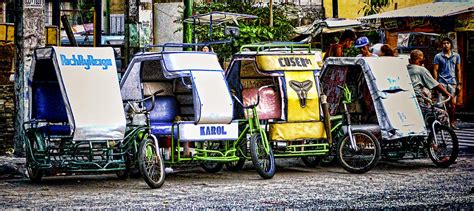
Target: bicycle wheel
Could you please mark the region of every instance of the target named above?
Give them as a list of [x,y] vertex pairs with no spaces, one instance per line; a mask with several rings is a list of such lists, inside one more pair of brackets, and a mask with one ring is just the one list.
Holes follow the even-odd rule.
[[43,176],[44,176],[44,170],[37,168],[32,167],[31,162],[33,158],[29,156],[35,156],[34,154],[36,151],[38,147],[36,140],[36,137],[34,132],[30,131],[27,132],[27,137],[30,144],[30,146],[25,146],[26,155],[26,170],[29,178],[31,182],[39,182],[41,181]]
[[320,165],[321,162],[323,158],[321,157],[323,156],[304,156],[306,157],[301,157],[302,160],[304,164],[308,167],[313,168],[319,165]]
[[316,156],[302,157],[302,160],[304,164],[308,167],[315,168],[313,167],[320,166],[325,166],[323,167],[331,166],[335,165],[337,162],[337,158],[336,153],[333,146],[331,148],[328,154],[320,156]]
[[26,163],[27,168],[26,166],[28,177],[32,183],[33,182],[36,183],[41,181],[44,174],[44,171],[41,169],[36,168],[32,168],[28,161]]
[[[457,137],[452,129],[444,125],[435,125],[435,131],[431,132],[428,138],[428,152],[429,156],[433,163],[439,167],[448,167],[456,161],[459,151],[459,145]],[[437,144],[434,143],[434,139],[435,135],[437,140]]]
[[[200,163],[201,168],[203,168],[206,172],[211,173],[216,173],[222,170],[224,166],[224,163],[220,162],[206,161],[204,161]],[[207,148],[211,150],[219,150],[221,147],[221,143],[219,142],[209,142]],[[208,156],[212,157],[215,156],[221,156],[215,153],[208,153]]]
[[163,184],[165,179],[164,162],[157,148],[153,139],[147,138],[140,143],[138,154],[139,158],[139,168],[142,175],[146,183],[152,188],[160,188]]
[[263,140],[260,134],[253,134],[250,140],[250,150],[252,161],[258,173],[262,178],[266,179],[270,179],[274,176],[276,168],[275,163],[275,161],[272,149],[269,146],[269,150],[267,154],[264,145],[264,141],[269,141],[267,140]]
[[224,166],[224,163],[220,162],[215,162],[205,161],[201,163],[200,164],[201,168],[203,168],[206,172],[211,173],[216,173],[222,170]]
[[353,130],[352,135],[355,141],[357,146],[357,150],[354,150],[351,144],[350,137],[347,135],[338,143],[337,148],[337,157],[339,162],[345,170],[352,173],[356,173],[360,174],[368,171],[374,167],[377,163],[380,157],[381,150],[379,140],[370,133],[366,131],[362,130]]
[[125,166],[126,166],[124,170],[117,171],[116,173],[117,177],[121,180],[125,180],[129,177],[130,173],[131,164],[130,163],[130,159],[127,154],[126,156],[125,154]]
[[225,163],[225,166],[228,171],[236,172],[241,170],[243,167],[245,163],[246,159],[244,158],[240,158],[239,160],[231,162]]

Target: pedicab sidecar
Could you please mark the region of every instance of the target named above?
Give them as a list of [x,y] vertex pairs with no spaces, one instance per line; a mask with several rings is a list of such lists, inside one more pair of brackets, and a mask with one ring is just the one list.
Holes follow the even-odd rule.
[[[155,188],[161,186],[164,180],[162,161],[157,149],[158,145],[152,143],[147,124],[127,127],[120,91],[114,57],[113,48],[83,48],[49,47],[34,50],[32,71],[28,81],[29,107],[28,120],[24,122],[25,139],[24,140],[27,162],[26,164],[30,180],[39,182],[44,174],[91,172],[95,173],[110,172],[116,172],[119,177],[125,178],[132,164],[137,164],[141,167],[153,167],[154,171],[142,172],[146,180],[156,181],[149,186]],[[146,111],[135,110],[139,113],[146,113]]]
[[407,69],[408,59],[404,57],[382,57],[376,58],[370,57],[348,58],[328,58],[325,62],[321,75],[321,86],[328,99],[330,113],[334,115],[340,111],[343,92],[335,87],[345,84],[352,90],[355,101],[351,107],[352,116],[358,116],[352,120],[362,124],[353,126],[370,130],[381,139],[382,157],[401,159],[408,153],[412,154],[414,158],[423,157],[427,153],[438,166],[440,157],[436,157],[434,147],[448,150],[451,160],[457,157],[457,139],[454,133],[437,126],[431,125],[426,122],[415,95]]
[[[150,112],[151,128],[151,133],[158,137],[165,161],[170,166],[185,162],[198,161],[207,172],[216,172],[222,169],[225,164],[236,162],[241,163],[251,157],[258,172],[264,178],[270,178],[274,175],[275,167],[273,155],[264,132],[259,126],[258,117],[248,120],[236,120],[233,116],[233,104],[232,97],[224,77],[224,72],[218,61],[217,54],[210,52],[182,51],[168,51],[167,48],[178,48],[209,45],[209,43],[183,44],[172,43],[152,47],[158,47],[163,51],[157,52],[145,52],[135,55],[125,73],[120,83],[123,101],[142,99],[159,89],[165,91],[156,97],[155,108]],[[250,149],[246,149],[249,141]],[[250,150],[250,156],[246,155]],[[250,105],[249,109],[255,107]]]
[[[260,94],[260,103],[257,108],[258,115],[269,135],[269,141],[276,157],[301,157],[308,166],[315,166],[318,159],[329,152],[330,144],[326,131],[330,130],[329,126],[324,121],[320,101],[319,83],[317,74],[319,70],[317,58],[308,44],[302,44],[278,42],[279,43],[265,43],[244,45],[239,53],[234,55],[226,73],[226,78],[231,88],[244,103],[253,102],[260,88],[264,87]],[[235,104],[234,116],[250,118],[244,112],[241,105]]]

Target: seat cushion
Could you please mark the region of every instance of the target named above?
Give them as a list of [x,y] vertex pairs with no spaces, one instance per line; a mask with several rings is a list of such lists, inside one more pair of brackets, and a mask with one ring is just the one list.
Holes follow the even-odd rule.
[[[150,120],[152,124],[157,123],[170,123],[174,122],[175,118],[178,114],[178,103],[175,97],[173,96],[157,96],[155,99],[155,105],[153,109],[150,113]],[[152,100],[149,100],[145,101],[145,106],[148,108],[152,107],[151,106]]]
[[71,127],[70,129],[69,125],[46,125],[48,126],[43,126],[38,128],[40,131],[49,135],[65,135],[63,136],[71,135]]
[[[263,120],[274,119],[281,119],[281,99],[279,93],[275,91],[272,87],[262,89],[259,94],[260,98],[259,104],[257,107],[257,111],[259,119]],[[250,89],[243,89],[242,93],[243,99],[243,103],[247,106],[256,102],[258,92],[258,88],[252,88]],[[247,115],[247,113],[244,114]]]
[[276,123],[270,124],[270,129],[269,133],[271,141],[283,141],[281,140],[290,141],[294,140],[315,139],[327,139],[326,135],[324,122],[306,122],[292,123],[285,122],[283,123]]
[[68,119],[64,102],[61,93],[58,83],[48,83],[46,84],[38,84],[33,87],[33,108],[32,119],[40,119],[45,120],[49,122],[67,122]]
[[[154,122],[156,123],[151,123],[151,133],[158,136],[168,135],[172,135],[172,127],[173,123],[160,123]],[[173,136],[176,136],[177,134],[177,126],[175,126]]]

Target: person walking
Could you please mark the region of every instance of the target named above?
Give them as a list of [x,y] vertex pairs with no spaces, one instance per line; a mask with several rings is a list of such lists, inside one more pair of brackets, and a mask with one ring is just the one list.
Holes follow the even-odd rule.
[[323,62],[326,58],[331,57],[343,57],[344,55],[344,49],[349,49],[352,45],[352,44],[356,39],[357,38],[355,32],[351,30],[345,30],[339,39],[338,43],[332,44],[331,45],[329,49],[325,54],[323,58]]
[[[456,102],[456,96],[461,92],[462,84],[461,71],[460,64],[461,62],[460,55],[452,51],[452,40],[448,38],[444,38],[442,41],[442,52],[435,55],[433,65],[433,76],[439,83],[443,85],[446,90],[452,95],[454,96],[454,102]],[[450,124],[453,129],[458,129],[455,123],[455,104],[454,104],[448,108],[448,110],[450,117]],[[440,101],[444,99],[443,95],[439,92],[438,97]]]

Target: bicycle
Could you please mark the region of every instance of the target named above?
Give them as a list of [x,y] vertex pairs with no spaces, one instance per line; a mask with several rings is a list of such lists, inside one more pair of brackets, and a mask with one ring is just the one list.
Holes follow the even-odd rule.
[[[366,130],[362,129],[353,129],[351,118],[347,105],[352,103],[351,92],[346,84],[343,86],[338,86],[344,93],[343,105],[345,114],[331,117],[331,122],[332,126],[331,131],[336,142],[336,148],[333,148],[334,152],[329,155],[330,156],[335,153],[335,157],[341,166],[346,170],[352,173],[365,173],[375,167],[380,158],[381,152],[381,147],[379,141],[373,134]],[[326,161],[331,162],[331,158],[329,156]]]
[[438,114],[436,110],[439,107],[443,107],[444,111],[446,108],[445,103],[450,101],[452,97],[449,97],[445,100],[435,103],[430,98],[422,97],[429,102],[430,107],[428,112],[424,114],[425,121],[430,132],[426,140],[428,155],[434,164],[439,167],[448,167],[454,163],[459,153],[459,144],[458,139],[453,129],[448,126],[443,124],[439,121]]

